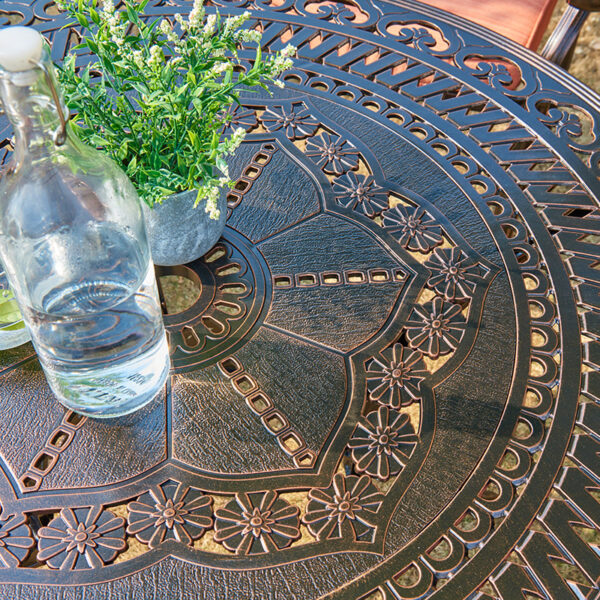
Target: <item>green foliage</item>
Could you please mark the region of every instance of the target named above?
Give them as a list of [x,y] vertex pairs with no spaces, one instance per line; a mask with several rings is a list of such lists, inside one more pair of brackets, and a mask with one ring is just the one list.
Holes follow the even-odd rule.
[[[228,136],[223,133],[229,107],[236,103],[242,88],[266,87],[268,82],[284,87],[278,78],[290,65],[295,49],[290,45],[279,54],[263,58],[260,51],[260,31],[242,28],[251,16],[247,13],[223,18],[218,14],[206,15],[201,0],[196,0],[187,20],[176,14],[174,24],[165,19],[150,20],[143,12],[148,1],[124,0],[117,11],[110,0],[104,0],[102,8],[93,0],[63,0],[59,5],[84,29],[81,44],[74,49],[87,49],[95,58],[84,68],[76,68],[76,54],[70,54],[58,70],[69,108],[77,113],[78,132],[83,140],[107,153],[120,164],[134,184],[140,196],[151,206],[173,193],[198,189],[197,201],[206,200],[206,211],[218,219],[217,200],[222,186],[231,185],[225,159],[242,143],[245,133],[240,127]],[[238,52],[241,44],[257,43],[256,55],[251,70],[241,70]]]
[[23,329],[25,326],[19,309],[13,293],[11,290],[0,290],[0,330],[5,331],[11,331]]

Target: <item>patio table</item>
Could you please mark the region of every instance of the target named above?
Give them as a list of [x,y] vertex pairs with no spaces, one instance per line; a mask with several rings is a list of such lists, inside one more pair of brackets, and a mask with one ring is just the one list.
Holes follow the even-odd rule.
[[[440,599],[595,598],[599,590],[600,464],[600,285],[599,256],[600,98],[567,73],[500,36],[445,13],[409,1],[213,0],[208,10],[231,14],[247,9],[263,34],[264,53],[294,44],[299,54],[282,90],[248,97],[232,114],[232,127],[245,127],[249,135],[230,165],[236,186],[228,192],[228,228],[215,250],[196,262],[161,272],[187,278],[199,291],[194,303],[181,312],[165,315],[174,367],[164,393],[140,412],[111,422],[87,419],[61,409],[51,394],[30,345],[0,354],[0,599],[164,599],[343,600]],[[58,60],[75,40],[64,16],[45,1],[2,2],[0,18],[34,25],[49,37]],[[146,11],[167,17],[190,9],[190,2],[150,0]],[[11,136],[3,120],[0,139]]]

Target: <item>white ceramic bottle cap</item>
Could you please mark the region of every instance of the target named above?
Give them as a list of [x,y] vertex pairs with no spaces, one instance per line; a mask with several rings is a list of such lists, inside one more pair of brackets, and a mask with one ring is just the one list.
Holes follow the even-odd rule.
[[0,29],[0,67],[9,72],[17,72],[31,70],[40,59],[42,55],[43,45],[43,37],[39,32],[32,28],[20,26],[15,26]]

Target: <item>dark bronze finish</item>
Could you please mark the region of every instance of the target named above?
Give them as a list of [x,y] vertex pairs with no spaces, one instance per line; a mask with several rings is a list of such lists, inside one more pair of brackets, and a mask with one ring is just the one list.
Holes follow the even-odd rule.
[[541,53],[543,57],[567,69],[571,63],[572,57],[580,32],[584,25],[589,15],[589,11],[578,8],[569,4],[545,45]]
[[[415,2],[216,0],[209,9],[227,13],[248,9],[263,32],[265,53],[292,43],[298,47],[297,62],[273,97],[249,95],[232,119],[250,133],[230,166],[237,184],[228,194],[228,228],[215,252],[174,272],[194,280],[200,292],[192,308],[166,316],[174,369],[163,395],[137,414],[105,423],[64,411],[51,395],[29,345],[0,355],[0,504],[0,599],[55,600],[157,599],[342,600],[597,598],[600,560],[593,546],[600,530],[600,296],[598,195],[600,171],[600,98],[562,70],[497,35]],[[59,59],[75,38],[48,2],[3,2],[1,18],[35,25],[48,36]],[[150,0],[148,12],[169,17],[189,9],[190,2]],[[0,130],[5,156],[10,132],[4,120]]]
[[568,4],[582,10],[591,11],[596,11],[600,10],[600,0],[567,0]]
[[541,55],[545,58],[567,69],[569,68],[579,35],[591,11],[596,12],[600,10],[600,0],[567,0],[568,4],[558,23],[541,51]]

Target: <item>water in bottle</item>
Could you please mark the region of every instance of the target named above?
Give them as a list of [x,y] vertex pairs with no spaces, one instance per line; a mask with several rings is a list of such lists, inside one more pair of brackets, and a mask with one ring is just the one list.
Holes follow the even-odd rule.
[[111,417],[127,414],[147,403],[162,390],[169,370],[169,354],[140,203],[132,184],[112,160],[80,142],[66,119],[67,112],[56,81],[48,49],[40,34],[29,28],[13,27],[0,30],[0,97],[15,132],[15,148],[9,168],[0,185],[0,255],[48,381],[55,395],[64,406],[90,416]]

